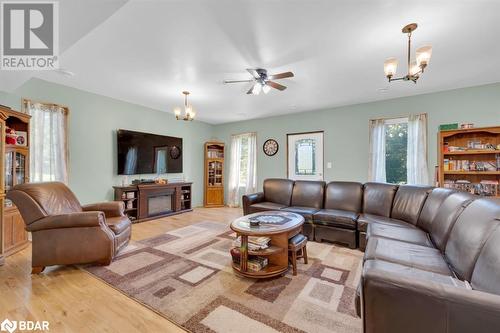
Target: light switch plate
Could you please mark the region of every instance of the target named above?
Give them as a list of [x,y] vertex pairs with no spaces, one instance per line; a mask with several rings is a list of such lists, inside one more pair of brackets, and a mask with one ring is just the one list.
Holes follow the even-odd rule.
[[327,168],[330,169],[332,168],[332,162],[327,162]]

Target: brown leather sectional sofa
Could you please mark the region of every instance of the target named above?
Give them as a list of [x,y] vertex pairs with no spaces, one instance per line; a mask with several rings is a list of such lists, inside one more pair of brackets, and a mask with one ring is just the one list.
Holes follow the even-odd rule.
[[[280,179],[265,180],[263,192],[243,197],[245,214],[268,209],[284,209],[305,214],[308,238],[346,243],[352,247],[357,234],[360,248],[364,251],[363,270],[357,297],[358,314],[363,317],[364,332],[498,332],[500,328],[500,199],[482,198],[465,193],[439,188],[373,183],[332,182],[326,185],[322,182],[296,182]],[[313,198],[317,201],[315,207],[301,205],[306,204],[306,197],[309,203]],[[306,194],[299,195],[299,191],[307,188]],[[278,193],[280,201],[274,202]]]

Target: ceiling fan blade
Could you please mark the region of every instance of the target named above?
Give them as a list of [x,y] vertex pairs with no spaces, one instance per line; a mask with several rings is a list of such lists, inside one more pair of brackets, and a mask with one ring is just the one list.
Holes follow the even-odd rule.
[[256,69],[246,69],[254,78],[259,79],[260,79],[260,76]]
[[248,79],[250,80],[225,80],[222,82],[226,84],[231,83],[240,83],[247,82],[251,82],[255,81],[252,79]]
[[291,72],[286,72],[282,73],[271,75],[269,77],[270,80],[282,79],[292,77],[294,77],[294,74]]
[[277,89],[281,91],[285,90],[287,87],[285,86],[272,81],[267,81],[266,84],[271,87]]
[[249,90],[248,90],[246,94],[253,94],[253,90],[254,86],[252,85]]

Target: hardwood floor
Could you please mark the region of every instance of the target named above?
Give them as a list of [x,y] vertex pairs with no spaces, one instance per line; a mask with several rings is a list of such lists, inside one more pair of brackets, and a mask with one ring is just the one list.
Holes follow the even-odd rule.
[[[5,318],[12,320],[46,320],[50,322],[50,332],[186,332],[171,322],[83,271],[71,266],[56,266],[47,268],[45,272],[39,275],[31,275],[31,246],[5,260],[5,265],[0,267],[0,322]],[[240,209],[230,208],[197,208],[192,212],[133,225],[132,240],[140,240],[197,222],[210,220],[228,224],[242,213]]]

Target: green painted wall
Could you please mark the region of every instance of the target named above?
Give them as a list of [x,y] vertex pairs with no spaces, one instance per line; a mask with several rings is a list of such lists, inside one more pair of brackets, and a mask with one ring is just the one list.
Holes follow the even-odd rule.
[[[364,182],[368,176],[368,119],[405,116],[410,114],[427,112],[429,119],[428,125],[429,151],[429,169],[431,180],[434,175],[434,167],[437,162],[437,130],[440,123],[473,123],[477,126],[500,125],[500,83],[494,84],[428,94],[336,108],[328,110],[309,112],[217,125],[214,132],[214,136],[229,144],[231,134],[247,132],[257,132],[258,155],[257,160],[258,187],[260,188],[264,179],[272,177],[286,177],[286,134],[291,133],[324,130],[325,152],[325,180],[354,180]],[[280,150],[274,157],[268,157],[262,151],[262,144],[269,138],[275,138],[279,142]],[[333,168],[326,169],[326,162],[333,162]],[[230,157],[230,145],[228,144],[226,154]]]
[[[171,114],[36,79],[32,79],[11,94],[0,92],[0,103],[20,110],[21,97],[67,105],[70,110],[70,185],[83,203],[113,199],[111,186],[120,184],[122,178],[116,175],[116,147],[115,130],[121,128],[167,135],[184,137],[184,175],[194,183],[194,205],[201,205],[203,200],[203,142],[214,137],[227,143],[226,157],[229,162],[231,134],[257,131],[258,146],[257,171],[259,188],[267,177],[286,177],[286,134],[290,133],[323,130],[325,134],[325,164],[332,161],[333,167],[325,170],[325,180],[349,180],[366,181],[368,172],[368,120],[375,118],[404,116],[413,113],[427,112],[429,117],[429,171],[432,179],[437,158],[437,129],[439,124],[457,122],[472,122],[477,126],[500,125],[500,83],[474,87],[336,108],[218,125],[214,126],[198,121],[188,123],[177,121]],[[275,157],[268,157],[262,151],[262,143],[269,138],[277,139],[281,148]]]
[[[202,205],[203,199],[203,143],[212,137],[212,126],[199,121],[189,122],[177,121],[172,114],[128,103],[114,99],[37,79],[32,79],[16,90],[14,94],[0,93],[0,104],[6,105],[20,111],[21,97],[61,104],[70,108],[69,127],[70,170],[69,179],[69,184],[83,204],[104,200],[111,200],[113,196],[112,185],[121,185],[122,177],[117,175],[116,156],[116,129],[126,129],[158,134],[183,137],[184,174],[187,180],[193,181],[193,202],[195,206]],[[155,175],[147,175],[142,178],[153,178]],[[140,177],[130,176],[130,180]]]

